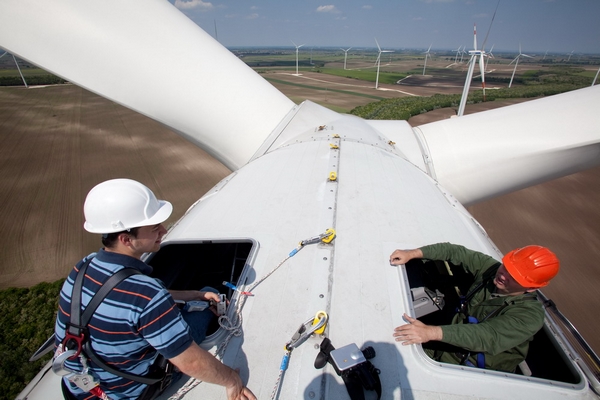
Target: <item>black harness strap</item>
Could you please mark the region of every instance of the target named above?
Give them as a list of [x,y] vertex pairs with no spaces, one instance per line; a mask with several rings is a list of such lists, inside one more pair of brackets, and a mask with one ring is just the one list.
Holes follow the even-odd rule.
[[83,282],[86,271],[92,259],[88,259],[81,267],[76,277],[71,298],[71,316],[68,325],[67,335],[63,343],[73,340],[77,343],[79,351],[81,351],[98,366],[108,372],[121,377],[137,382],[149,385],[155,384],[165,378],[165,370],[156,370],[145,376],[136,375],[121,371],[108,365],[96,354],[91,345],[87,326],[93,314],[101,303],[107,296],[120,282],[133,275],[142,273],[132,268],[125,268],[117,272],[108,279],[96,293],[92,298],[83,312],[81,314],[81,301]]
[[[505,301],[493,311],[487,315],[480,321],[468,314],[467,311],[468,304],[475,294],[482,290],[487,283],[494,277],[501,264],[502,263],[496,263],[490,267],[483,273],[481,282],[461,300],[460,306],[458,311],[463,314],[465,318],[463,322],[466,323],[475,324],[482,323],[498,314],[508,306],[515,304],[514,300],[509,302]],[[482,352],[472,353],[468,351],[464,353],[463,352],[460,364],[465,365],[470,355],[477,357],[477,368],[485,368],[485,356]],[[536,300],[535,294],[534,296],[526,296],[523,300]]]
[[460,311],[462,311],[464,305],[465,307],[476,294],[483,289],[486,284],[494,277],[496,272],[500,268],[501,263],[495,263],[486,270],[482,275],[482,281],[465,296],[460,298]]

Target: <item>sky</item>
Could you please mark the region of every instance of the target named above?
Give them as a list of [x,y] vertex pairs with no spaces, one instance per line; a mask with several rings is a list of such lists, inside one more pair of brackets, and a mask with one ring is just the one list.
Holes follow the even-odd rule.
[[[521,43],[523,53],[571,53],[578,54],[600,53],[600,0],[405,0],[211,0],[168,0],[208,33],[215,37],[226,47],[250,46],[278,46],[293,47],[292,42],[310,47],[376,48],[375,37],[383,49],[426,49],[431,45],[433,49],[455,50],[460,46],[473,47],[473,24],[477,25],[479,48],[482,44],[489,28],[489,36],[484,49],[494,46],[494,51],[517,52]],[[490,29],[496,6],[497,10]]]

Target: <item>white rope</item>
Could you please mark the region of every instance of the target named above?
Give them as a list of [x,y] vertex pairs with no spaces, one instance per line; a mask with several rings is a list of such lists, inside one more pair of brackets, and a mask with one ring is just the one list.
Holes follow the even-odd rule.
[[[287,369],[287,363],[289,363],[289,359],[291,356],[291,350],[286,350],[286,352],[282,361],[282,365],[280,368],[278,376],[275,385],[271,394],[271,400],[273,400],[276,398],[279,391],[282,377],[285,370]],[[286,364],[285,367],[283,366],[284,362]]]

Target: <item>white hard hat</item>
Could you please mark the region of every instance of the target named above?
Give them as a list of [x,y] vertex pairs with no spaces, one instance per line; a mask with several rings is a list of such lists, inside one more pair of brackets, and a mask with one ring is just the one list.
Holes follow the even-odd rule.
[[157,200],[153,192],[146,186],[136,181],[128,179],[113,179],[101,183],[96,186],[88,193],[84,205],[85,222],[84,227],[88,232],[104,234],[119,232],[132,228],[158,224],[164,222],[170,215],[172,211],[172,204],[163,200]]

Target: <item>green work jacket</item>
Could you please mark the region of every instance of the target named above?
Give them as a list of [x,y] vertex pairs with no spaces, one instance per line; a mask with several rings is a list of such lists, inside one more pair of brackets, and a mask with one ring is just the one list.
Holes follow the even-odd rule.
[[[464,349],[471,353],[469,360],[476,366],[474,353],[482,352],[485,356],[485,368],[510,372],[514,372],[518,364],[526,358],[530,342],[543,325],[544,319],[544,311],[541,303],[537,301],[534,293],[530,293],[513,296],[492,296],[496,288],[491,278],[484,287],[472,297],[468,304],[468,314],[482,321],[489,313],[497,312],[492,317],[478,324],[464,323],[465,316],[458,312],[454,317],[451,324],[441,326],[443,333],[442,342]],[[488,255],[468,249],[462,246],[448,243],[439,243],[421,248],[424,258],[432,260],[444,260],[463,267],[474,275],[475,280],[471,286],[469,292],[482,282],[484,272],[498,261]],[[434,357],[439,361],[457,364],[461,362],[460,352],[448,351],[436,351]],[[506,302],[507,306],[501,308]]]

